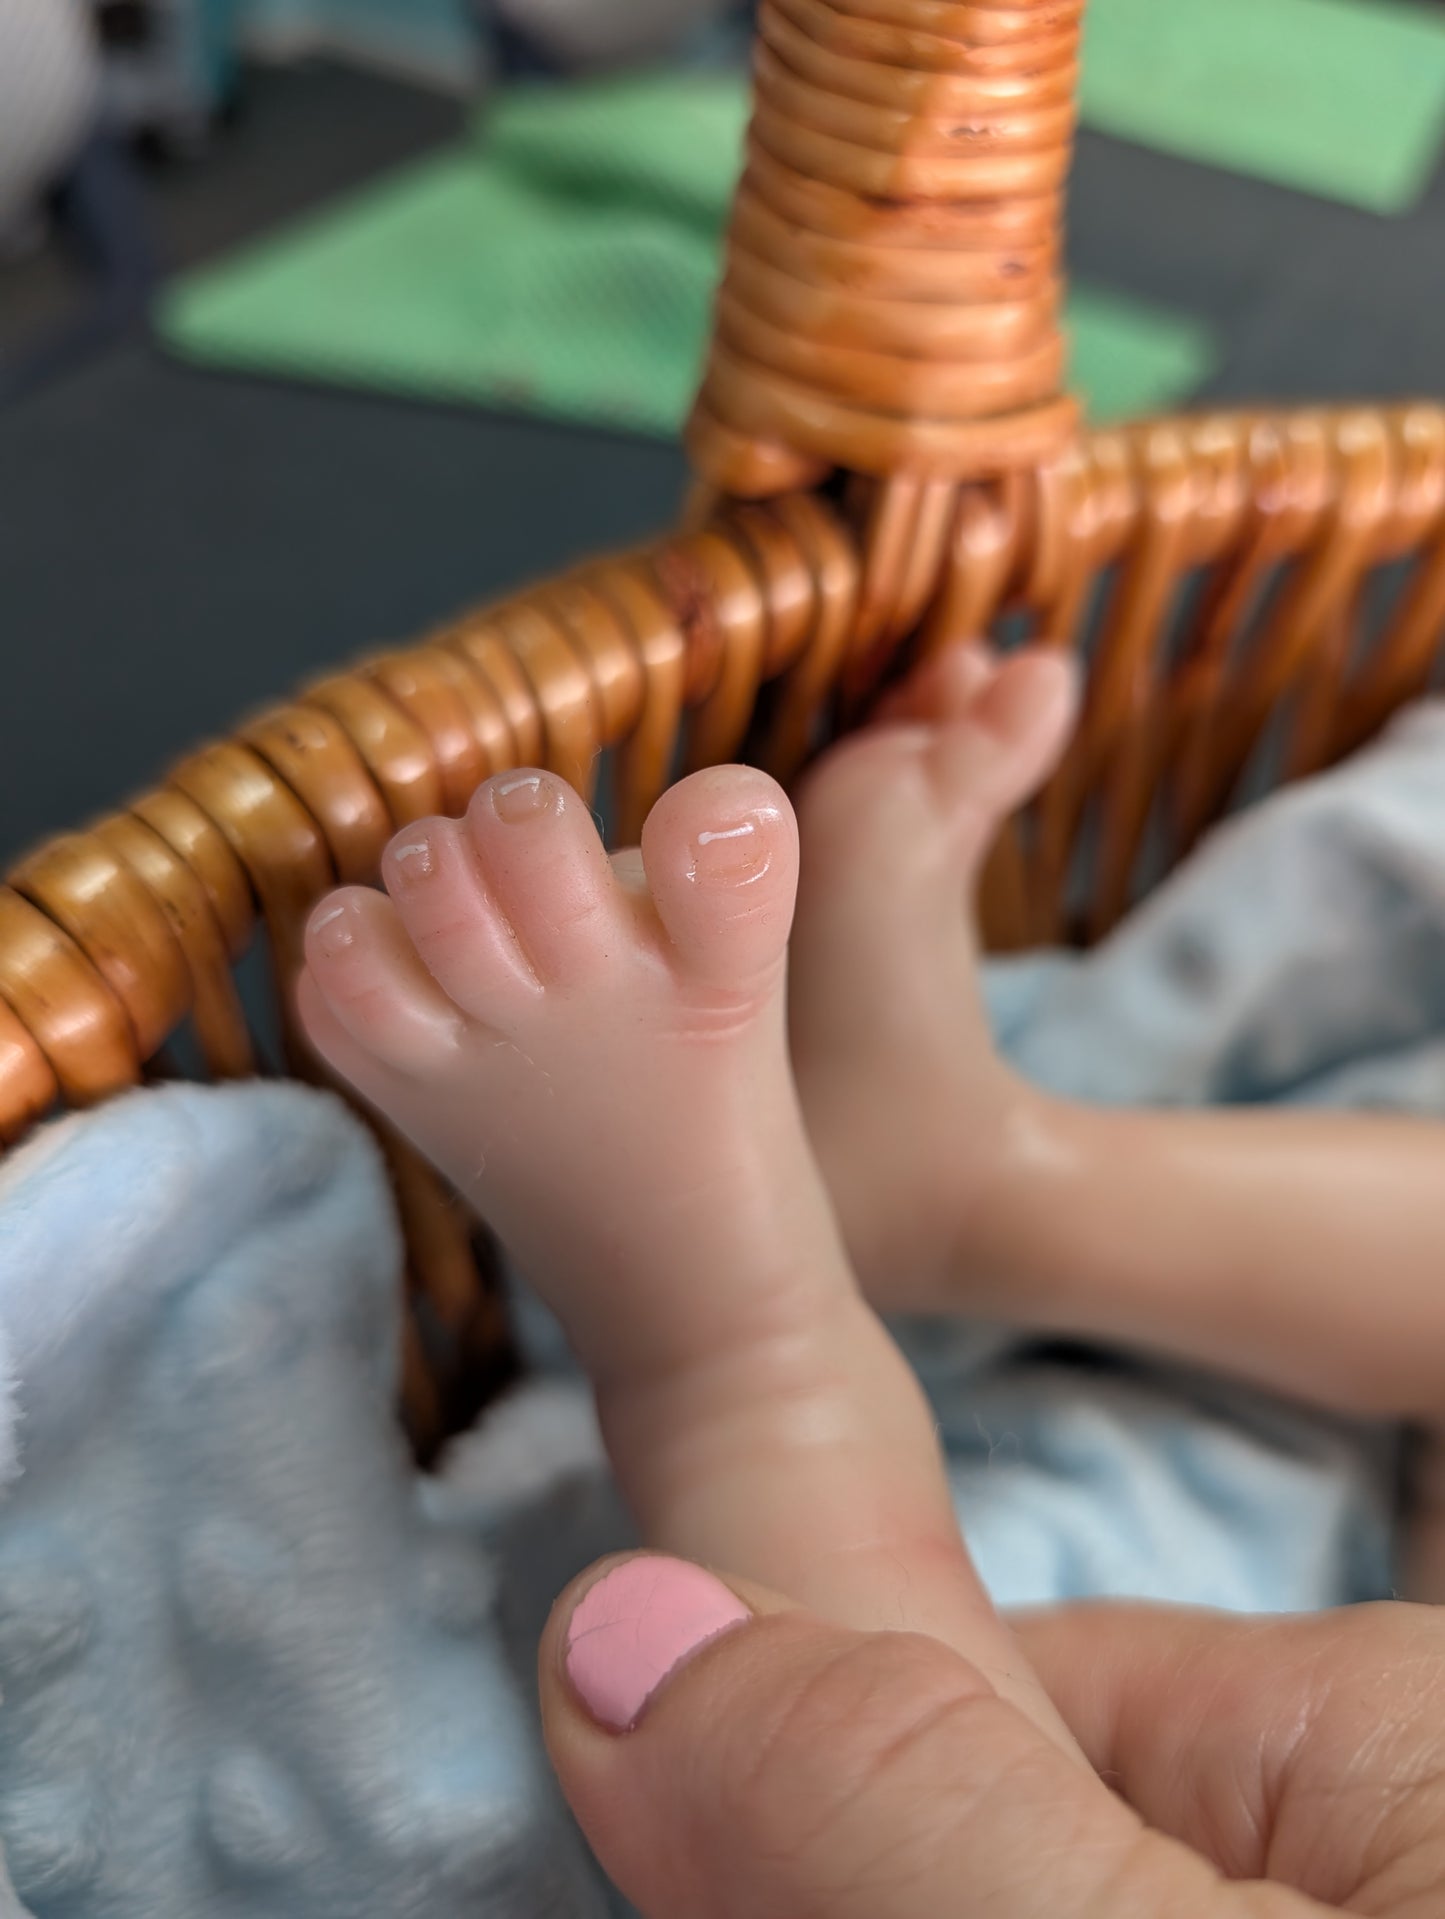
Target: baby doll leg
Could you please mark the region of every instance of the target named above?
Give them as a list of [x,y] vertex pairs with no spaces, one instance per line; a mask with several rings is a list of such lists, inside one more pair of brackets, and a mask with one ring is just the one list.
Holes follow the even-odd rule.
[[1012,1178],[1034,1097],[996,1055],[978,990],[972,891],[1002,821],[1040,785],[1065,744],[1075,705],[1073,673],[1060,656],[1030,651],[1003,665],[980,648],[956,645],[914,674],[869,727],[830,750],[803,784],[798,800],[803,857],[790,967],[789,1037],[808,1129],[864,1289],[880,1307],[923,1310],[958,1303],[970,1225],[990,1210],[996,1189]]
[[[1445,1435],[1445,1128],[1411,1119],[1279,1111],[1154,1112],[1096,1110],[1048,1098],[1018,1081],[996,1057],[979,1008],[967,891],[996,822],[1046,770],[1065,730],[1068,702],[1060,667],[1035,656],[1003,666],[963,647],[923,670],[877,726],[827,756],[799,797],[804,866],[789,990],[795,1065],[807,1122],[863,1284],[876,1303],[923,1310],[962,1309],[1007,1322],[1163,1353],[1348,1413],[1411,1422]],[[1422,1565],[1430,1513],[1445,1510],[1445,1468],[1434,1469],[1437,1498],[1421,1497]],[[1445,1522],[1434,1522],[1434,1557],[1445,1576]]]
[[1042,1723],[1057,1724],[978,1585],[957,1532],[929,1416],[913,1378],[855,1286],[803,1128],[785,1052],[784,979],[797,869],[797,835],[786,797],[763,775],[732,767],[697,775],[666,795],[647,824],[640,852],[608,860],[585,805],[554,776],[526,771],[489,781],[462,822],[431,821],[403,832],[385,856],[387,896],[355,888],[336,893],[311,920],[299,1003],[316,1048],[472,1199],[561,1317],[595,1385],[608,1450],[649,1543],[758,1579],[853,1624],[929,1630],[963,1650]]

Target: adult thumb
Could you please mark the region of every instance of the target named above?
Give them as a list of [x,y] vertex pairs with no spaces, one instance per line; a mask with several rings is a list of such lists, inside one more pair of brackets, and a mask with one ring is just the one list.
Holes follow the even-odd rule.
[[1322,1910],[1280,1889],[1226,1887],[1200,1857],[1155,1834],[996,1693],[983,1673],[937,1642],[912,1633],[858,1633],[826,1623],[778,1598],[675,1559],[642,1555],[615,1561],[581,1578],[556,1607],[540,1652],[545,1736],[564,1791],[605,1870],[648,1919],[1073,1919],[1267,1919],[1299,1919]]

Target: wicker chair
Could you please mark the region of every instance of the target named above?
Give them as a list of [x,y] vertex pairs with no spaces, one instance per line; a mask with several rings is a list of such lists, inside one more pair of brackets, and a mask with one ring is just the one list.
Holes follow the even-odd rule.
[[[1265,762],[1288,778],[1349,752],[1427,683],[1445,615],[1445,409],[1432,406],[1204,415],[1083,433],[1061,388],[1060,236],[1083,0],[762,0],[754,117],[708,363],[687,436],[698,483],[685,528],[640,551],[597,562],[315,685],[179,762],[155,792],[22,860],[0,890],[0,1146],[14,1144],[59,1104],[84,1106],[146,1078],[180,1031],[213,1077],[244,1077],[258,1065],[232,968],[264,936],[284,1006],[307,910],[337,880],[370,881],[392,830],[428,812],[458,812],[489,773],[541,761],[588,792],[605,777],[618,839],[629,840],[673,773],[745,754],[790,778],[829,733],[859,717],[883,678],[952,635],[990,631],[1081,649],[1089,665],[1084,721],[1060,774],[999,845],[984,886],[985,929],[994,947],[1098,936],[1230,806]],[[408,1151],[389,1148],[411,1251],[404,1414],[423,1456],[472,1413],[506,1364],[505,1326],[490,1268],[467,1221]]]

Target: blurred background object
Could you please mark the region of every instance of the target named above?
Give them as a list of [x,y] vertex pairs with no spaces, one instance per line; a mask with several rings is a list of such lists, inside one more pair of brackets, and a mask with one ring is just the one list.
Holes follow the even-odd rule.
[[504,54],[520,52],[524,66],[554,71],[589,72],[660,57],[677,51],[691,36],[730,18],[746,17],[752,9],[738,7],[734,0],[479,0],[481,17],[493,32]]
[[[380,64],[397,75],[461,92],[493,73],[554,75],[594,71],[672,57],[718,25],[751,17],[751,0],[403,0],[225,0],[233,11],[233,31],[249,52],[277,59],[320,54]],[[741,52],[741,36],[734,35],[733,50]]]
[[237,0],[236,32],[249,55],[274,61],[323,56],[374,65],[408,80],[458,92],[471,91],[487,68],[469,0]]
[[83,0],[0,0],[0,251],[13,252],[40,239],[43,200],[66,174],[96,121],[100,86],[100,59]]
[[238,73],[236,31],[240,11],[239,0],[93,0],[105,62],[105,82],[109,119],[116,130],[143,134],[182,153],[200,149],[234,95]]
[[[156,277],[145,215],[125,139],[145,118],[139,89],[129,91],[134,118],[128,122],[107,47],[107,19],[113,28],[123,9],[92,5],[90,0],[0,0],[0,261],[8,252],[11,264],[47,250],[85,286],[85,297],[72,303],[18,352],[0,329],[0,402],[55,377],[142,314]],[[193,130],[205,119],[199,102],[177,93],[168,105]],[[121,43],[137,52],[141,8],[137,5]]]

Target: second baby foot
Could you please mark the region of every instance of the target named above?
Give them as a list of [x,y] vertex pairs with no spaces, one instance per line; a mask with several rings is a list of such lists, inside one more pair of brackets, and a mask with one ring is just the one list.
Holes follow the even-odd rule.
[[1036,790],[1058,759],[1072,720],[1075,698],[1071,667],[1057,655],[1031,651],[1002,662],[977,646],[959,644],[923,666],[885,705],[874,723],[829,751],[806,781],[797,802],[804,854],[791,964],[790,1031],[797,1080],[811,1137],[861,1280],[873,1303],[891,1309],[927,1310],[959,1297],[957,1280],[993,1188],[1006,1176],[1028,1122],[1029,1096],[994,1050],[979,992],[972,894],[979,869],[1003,820]]
[[957,1532],[932,1425],[915,1380],[856,1288],[802,1124],[785,1049],[785,963],[799,856],[793,814],[782,792],[761,773],[726,767],[697,775],[668,792],[648,820],[640,852],[607,858],[587,808],[559,779],[536,771],[503,776],[482,787],[463,822],[431,821],[402,833],[384,859],[386,894],[343,888],[312,916],[299,1004],[316,1048],[470,1197],[559,1315],[597,1388],[601,1423],[617,1473],[649,1543],[758,1579],[857,1626],[912,1625],[954,1643],[1052,1730],[1058,1725],[978,1585]]

